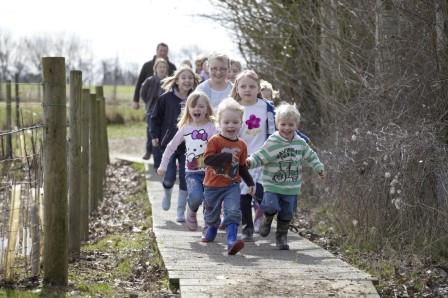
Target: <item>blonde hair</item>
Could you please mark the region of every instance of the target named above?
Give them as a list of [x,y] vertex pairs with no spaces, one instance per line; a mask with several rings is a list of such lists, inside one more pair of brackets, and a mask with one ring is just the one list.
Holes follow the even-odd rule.
[[270,90],[272,95],[272,100],[277,99],[278,99],[279,93],[279,91],[273,89],[273,87],[271,83],[265,80],[261,79],[260,82],[260,92],[265,89]]
[[187,66],[191,68],[193,68],[192,65],[191,61],[187,59],[187,60],[182,61],[180,65],[182,66],[180,67],[184,66]]
[[230,60],[228,56],[224,54],[216,53],[212,53],[208,58],[208,63],[209,67],[215,60],[218,61],[223,62],[229,69],[230,65]]
[[217,114],[217,122],[219,123],[221,119],[223,111],[230,111],[239,112],[241,115],[241,120],[243,117],[244,111],[244,107],[240,104],[233,98],[231,97],[227,97],[218,105]]
[[299,125],[301,116],[295,104],[294,105],[284,102],[283,102],[276,108],[275,115],[275,121],[277,124],[280,119],[291,119],[295,120],[298,125]]
[[207,107],[207,111],[206,118],[209,122],[213,122],[214,120],[214,114],[208,96],[204,93],[199,91],[195,91],[189,95],[186,101],[186,104],[182,115],[178,123],[178,127],[180,128],[185,125],[192,122],[194,120],[191,118],[190,111],[190,107],[196,107],[197,104],[200,99],[204,100]]
[[190,67],[186,66],[182,66],[177,70],[176,71],[173,76],[168,77],[163,80],[162,81],[162,88],[166,91],[170,91],[172,88],[177,87],[176,81],[178,80],[180,76],[183,72],[187,71],[191,73],[194,79],[192,90],[194,90],[199,83],[200,78]]
[[234,83],[233,87],[231,91],[231,97],[232,97],[237,101],[241,101],[241,98],[238,93],[238,86],[242,78],[247,77],[257,82],[257,85],[260,90],[260,81],[258,76],[255,71],[251,70],[245,70],[240,73],[237,76]]
[[154,63],[153,70],[154,74],[156,71],[156,67],[157,69],[158,64],[162,63],[166,64],[167,68],[169,67],[168,63],[165,59],[161,58],[157,58]]

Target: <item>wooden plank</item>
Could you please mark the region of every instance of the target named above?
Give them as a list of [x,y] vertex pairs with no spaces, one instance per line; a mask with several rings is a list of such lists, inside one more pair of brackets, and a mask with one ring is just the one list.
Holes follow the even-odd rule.
[[288,233],[289,251],[279,251],[275,246],[275,226],[267,239],[255,235],[255,242],[246,243],[245,248],[238,254],[234,256],[228,256],[226,252],[225,232],[219,231],[216,240],[212,243],[201,243],[201,233],[204,223],[201,215],[202,211],[198,212],[198,221],[200,228],[195,232],[188,231],[184,225],[175,222],[176,211],[177,185],[173,190],[171,210],[163,211],[161,207],[161,200],[163,193],[159,178],[149,175],[147,182],[148,196],[152,206],[153,222],[153,231],[172,285],[178,285],[182,297],[213,297],[258,296],[281,297],[289,296],[304,297],[379,297],[372,283],[373,278],[368,274],[344,262],[320,247],[294,233]]

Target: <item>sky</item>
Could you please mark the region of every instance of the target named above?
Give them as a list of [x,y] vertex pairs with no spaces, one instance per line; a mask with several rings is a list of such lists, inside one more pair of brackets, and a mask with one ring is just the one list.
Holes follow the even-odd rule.
[[215,22],[202,18],[196,15],[217,12],[208,0],[78,0],[74,1],[60,0],[7,0],[2,2],[0,13],[0,28],[9,31],[14,38],[37,35],[66,33],[75,35],[89,43],[96,59],[103,59],[119,57],[122,63],[134,63],[141,64],[152,58],[155,53],[156,45],[160,42],[168,43],[173,62],[179,63],[183,59],[180,54],[182,48],[189,48],[196,46],[206,54],[216,51],[225,53],[236,59],[240,58],[236,44],[233,40],[231,32]]

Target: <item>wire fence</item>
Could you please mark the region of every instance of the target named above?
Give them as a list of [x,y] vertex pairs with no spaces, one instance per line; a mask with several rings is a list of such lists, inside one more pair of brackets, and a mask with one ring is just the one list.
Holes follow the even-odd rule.
[[[41,239],[42,229],[41,221],[43,209],[42,191],[43,183],[42,158],[42,119],[32,113],[25,107],[19,107],[18,115],[19,127],[15,125],[4,131],[6,115],[2,120],[2,129],[0,133],[0,212],[1,216],[0,225],[0,279],[11,281],[18,277],[24,278],[39,275],[40,260],[42,245]],[[33,125],[25,127],[23,114],[33,115]],[[0,111],[5,116],[5,108]],[[13,109],[11,114],[16,115]]]
[[[0,82],[0,283],[15,283],[40,275],[43,267],[45,275],[43,279],[58,284],[58,275],[51,271],[45,265],[56,260],[45,260],[46,254],[54,249],[50,243],[64,242],[66,235],[56,234],[51,223],[61,220],[68,225],[67,238],[70,246],[63,244],[63,249],[67,251],[67,259],[75,259],[79,256],[80,242],[88,239],[88,228],[89,214],[96,208],[102,199],[104,175],[108,159],[107,138],[105,114],[105,103],[102,86],[97,86],[94,93],[90,92],[90,88],[83,88],[81,82],[75,90],[71,84],[67,95],[71,102],[64,102],[68,118],[63,118],[66,123],[56,123],[66,136],[65,156],[61,158],[67,162],[63,166],[67,174],[60,178],[65,181],[53,181],[51,186],[47,176],[57,176],[56,172],[48,174],[49,160],[56,159],[55,148],[61,145],[49,139],[48,132],[53,120],[47,119],[50,114],[47,109],[53,109],[61,104],[45,101],[52,96],[44,93],[44,84],[24,84],[8,82]],[[53,208],[46,210],[44,206],[51,206],[53,202],[49,190],[58,186],[62,182],[68,186],[59,195],[61,200],[67,198],[67,212],[56,211],[56,221]],[[78,181],[79,186],[73,186],[74,179]],[[65,268],[58,268],[57,272],[63,272]],[[51,158],[47,152],[53,152]],[[36,96],[41,99],[35,102]]]

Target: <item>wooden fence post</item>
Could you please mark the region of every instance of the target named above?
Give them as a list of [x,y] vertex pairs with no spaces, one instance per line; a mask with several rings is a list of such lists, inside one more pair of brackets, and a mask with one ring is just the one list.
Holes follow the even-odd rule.
[[99,200],[102,201],[103,199],[103,187],[105,182],[105,178],[106,162],[107,162],[105,153],[106,149],[106,141],[104,137],[105,128],[104,125],[104,120],[103,109],[104,99],[103,86],[96,86],[95,91],[96,89],[96,95],[98,107],[97,120],[98,124],[99,144],[98,149],[99,149],[98,153],[99,169],[100,176],[99,187]]
[[[11,82],[9,79],[6,83],[6,130],[11,132],[12,128],[12,110],[11,103],[12,99],[11,88]],[[6,156],[10,158],[12,158],[12,136],[13,135],[9,134],[6,137]]]
[[66,286],[68,281],[68,231],[67,208],[67,195],[66,128],[66,90],[65,59],[62,57],[42,57],[43,87],[44,94],[43,99],[44,120],[43,147],[44,205],[45,210],[44,215],[44,227],[45,231],[44,246],[44,276],[43,281],[46,286]]
[[98,175],[97,162],[98,162],[96,153],[98,145],[98,139],[96,125],[97,127],[96,114],[97,116],[96,94],[91,93],[89,102],[90,106],[89,121],[90,125],[89,130],[89,137],[90,141],[89,146],[89,205],[90,212],[97,208],[98,204],[98,192],[97,187]]
[[19,128],[21,127],[20,118],[20,106],[19,87],[19,76],[17,72],[15,75],[15,95],[16,111],[15,109],[16,115],[16,127]]
[[87,88],[82,90],[81,117],[80,115],[81,129],[81,181],[80,194],[81,198],[80,209],[80,237],[82,241],[87,241],[89,236],[89,166],[89,133],[90,97],[90,92]]
[[81,96],[82,88],[82,71],[72,70],[70,73],[70,85],[69,134],[69,159],[68,166],[69,172],[68,176],[69,196],[69,251],[71,259],[78,259],[80,252],[80,189],[81,185],[80,144],[79,134],[80,130],[80,121],[79,117],[80,113]]

